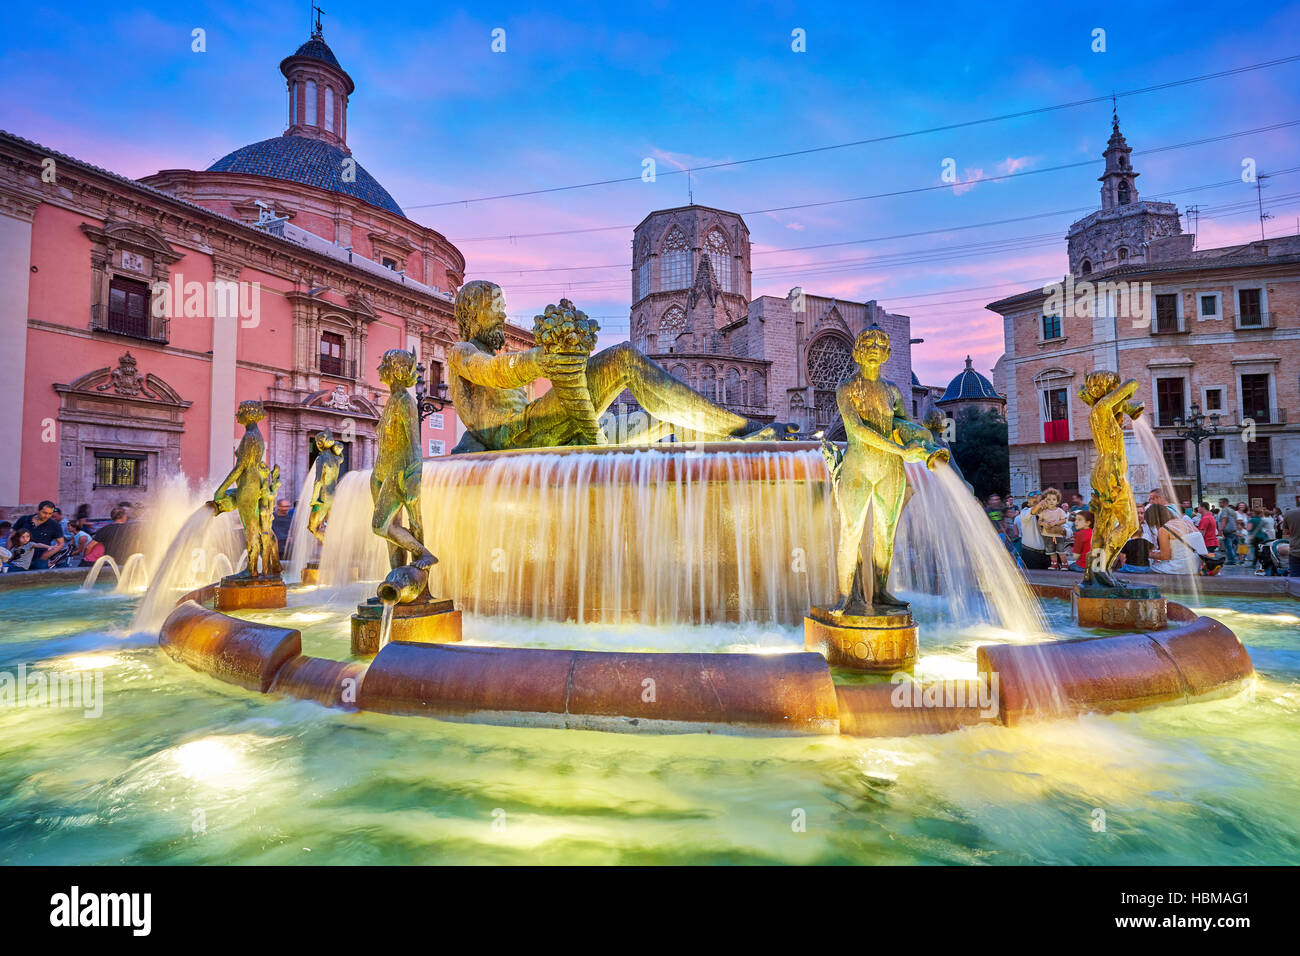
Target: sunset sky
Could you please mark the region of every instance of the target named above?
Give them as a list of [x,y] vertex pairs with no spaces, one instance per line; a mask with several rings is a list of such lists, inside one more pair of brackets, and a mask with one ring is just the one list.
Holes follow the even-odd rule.
[[[465,252],[469,278],[494,278],[505,287],[511,317],[522,324],[563,295],[600,320],[609,342],[627,337],[631,229],[651,211],[687,202],[687,168],[894,136],[888,140],[695,172],[694,201],[744,213],[753,239],[753,294],[784,295],[791,288],[880,304],[913,317],[914,363],[922,382],[944,384],[969,352],[986,374],[1002,352],[1001,321],[984,304],[1061,276],[1066,266],[1065,230],[1099,203],[1100,155],[1110,131],[1110,100],[939,132],[927,129],[1102,97],[1300,54],[1300,5],[1229,6],[1196,2],[1106,6],[1078,15],[1057,4],[733,4],[642,2],[595,10],[596,4],[337,4],[323,2],[325,38],[357,85],[349,110],[348,140],[354,154],[415,220],[441,231]],[[241,145],[280,134],[286,125],[284,83],[277,67],[309,34],[309,3],[15,5],[0,43],[1,128],[133,178],[164,168],[202,168]],[[1241,181],[1243,158],[1279,173],[1263,191],[1268,236],[1300,230],[1300,124],[1192,145],[1183,144],[1300,120],[1300,60],[1215,79],[1118,97],[1120,123],[1133,149],[1140,196],[1200,206],[1199,248],[1260,238],[1255,188]],[[947,158],[962,179],[1030,172],[1005,181],[949,186],[940,177]],[[629,181],[484,202],[473,199],[615,179]],[[206,30],[206,53],[191,52],[193,29]],[[491,52],[492,29],[505,29],[506,52]],[[640,181],[645,158],[656,160],[657,182]],[[791,51],[794,29],[805,30],[807,53]],[[1105,52],[1092,52],[1095,29],[1105,29]],[[911,194],[834,202],[919,188]]]

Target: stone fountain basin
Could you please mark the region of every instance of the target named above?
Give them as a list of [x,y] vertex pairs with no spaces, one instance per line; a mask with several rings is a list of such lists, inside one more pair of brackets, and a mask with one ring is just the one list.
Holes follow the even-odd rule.
[[[993,644],[979,647],[976,660],[981,681],[997,673],[997,706],[992,714],[976,706],[978,681],[964,681],[962,703],[931,707],[897,706],[892,683],[836,685],[825,659],[820,654],[666,653],[583,651],[391,642],[368,664],[302,656],[300,632],[244,620],[202,606],[214,596],[210,586],[185,596],[163,625],[158,642],[169,655],[196,670],[252,691],[285,695],[345,709],[509,725],[630,732],[788,735],[829,734],[882,737],[945,732],[984,722],[1010,726],[1023,721],[1125,711],[1232,694],[1255,673],[1248,654],[1229,627],[1170,601],[1166,629],[1023,645]],[[1068,600],[1071,588],[1035,585],[1039,597]]]

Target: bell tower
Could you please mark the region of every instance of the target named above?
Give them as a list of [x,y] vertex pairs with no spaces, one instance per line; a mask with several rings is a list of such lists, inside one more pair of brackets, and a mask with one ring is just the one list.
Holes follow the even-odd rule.
[[1101,184],[1102,211],[1138,202],[1138,195],[1135,180],[1139,174],[1134,171],[1131,162],[1131,150],[1119,128],[1118,116],[1115,110],[1112,119],[1112,132],[1103,156],[1105,160],[1105,169],[1099,180]]
[[313,7],[315,15],[311,37],[279,65],[286,79],[288,96],[288,126],[283,135],[319,139],[340,147],[346,151],[347,102],[355,87],[351,78],[342,68],[329,46],[324,42],[319,8]]

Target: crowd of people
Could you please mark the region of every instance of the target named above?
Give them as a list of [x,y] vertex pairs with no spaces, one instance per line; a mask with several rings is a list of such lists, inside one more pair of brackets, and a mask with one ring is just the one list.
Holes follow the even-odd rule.
[[131,518],[134,505],[125,501],[113,508],[107,521],[91,518],[89,505],[84,504],[78,507],[73,517],[67,518],[53,501],[43,500],[34,513],[20,517],[14,522],[0,520],[0,574],[89,565],[106,553],[120,565],[135,551],[136,526]]
[[[1300,504],[1285,514],[1278,508],[1254,507],[1220,498],[1217,508],[1204,501],[1194,510],[1190,502],[1184,502],[1181,510],[1173,506],[1160,488],[1150,490],[1145,504],[1133,499],[1139,527],[1123,550],[1122,564],[1113,570],[1136,573],[1183,574],[1217,574],[1224,565],[1250,564],[1257,575],[1300,575]],[[1082,572],[1092,551],[1092,530],[1096,519],[1077,492],[1066,497],[1055,487],[1029,493],[1018,507],[1013,497],[989,496],[985,511],[1019,567],[1031,570],[1068,570]]]

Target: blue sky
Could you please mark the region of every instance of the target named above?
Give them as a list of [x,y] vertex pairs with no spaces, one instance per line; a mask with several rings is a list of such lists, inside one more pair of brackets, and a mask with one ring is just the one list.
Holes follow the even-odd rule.
[[[631,228],[650,211],[686,202],[686,178],[666,171],[901,133],[1112,94],[1300,53],[1300,5],[1118,4],[1076,12],[1060,4],[1000,5],[779,3],[491,4],[323,4],[326,39],[356,83],[347,129],[350,148],[413,218],[446,234],[466,253],[469,276],[497,279],[505,287],[511,316],[522,323],[563,294],[599,318],[611,340],[627,335]],[[946,384],[969,352],[986,372],[1002,351],[1000,322],[983,304],[1063,273],[1067,225],[1099,203],[1097,178],[1110,125],[1109,102],[935,133],[698,173],[692,177],[696,202],[744,212],[937,185],[947,158],[963,179],[1093,160],[1085,167],[900,196],[746,216],[753,242],[754,294],[784,295],[794,284],[820,294],[871,300],[913,317],[914,362],[923,381]],[[286,102],[277,63],[308,36],[310,4],[270,1],[257,4],[70,4],[12,7],[0,45],[0,127],[127,175],[143,176],[162,168],[203,168],[234,148],[284,131]],[[1259,238],[1254,188],[1239,181],[1242,159],[1251,156],[1262,171],[1300,166],[1300,125],[1143,156],[1141,151],[1300,119],[1300,61],[1215,80],[1120,98],[1120,121],[1132,147],[1141,196],[1202,206],[1201,248]],[[1300,172],[1278,176],[1264,192],[1268,235],[1297,233]],[[655,158],[660,178],[518,198],[419,209],[411,207],[641,174],[644,158]],[[530,239],[492,238],[611,226],[623,228]],[[191,30],[206,29],[207,53],[191,52]],[[976,228],[955,228],[1058,211],[1062,214]],[[505,29],[506,52],[491,52],[491,31]],[[790,49],[794,29],[806,31],[806,53]],[[1092,52],[1095,29],[1105,29],[1105,52]]]

